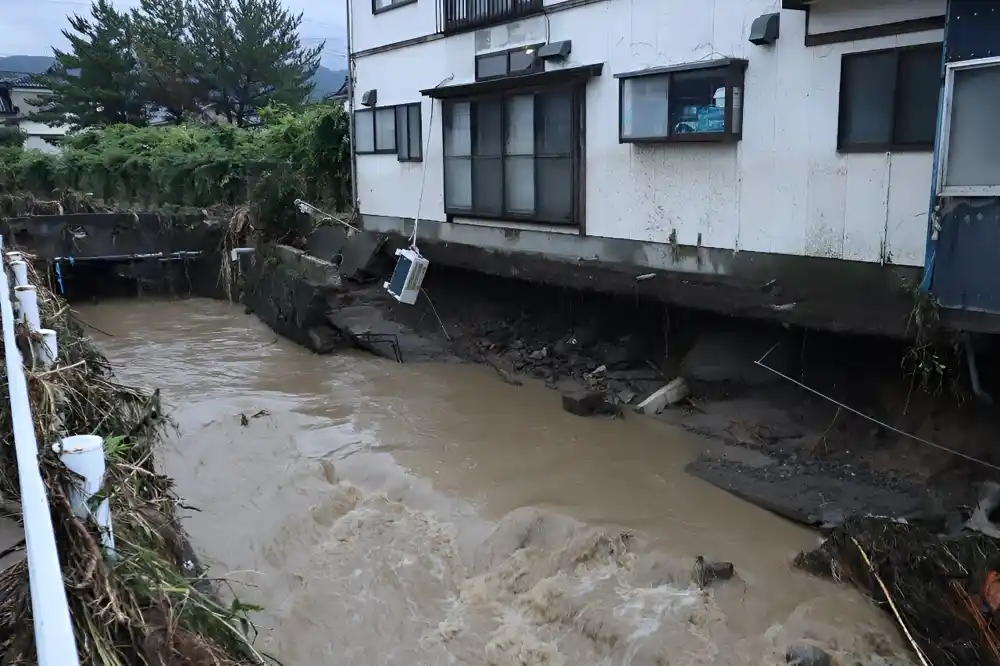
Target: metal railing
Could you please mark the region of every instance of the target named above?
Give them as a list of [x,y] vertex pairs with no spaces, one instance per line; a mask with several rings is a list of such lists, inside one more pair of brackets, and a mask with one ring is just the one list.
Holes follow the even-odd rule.
[[[2,321],[4,352],[18,474],[19,478],[33,624],[39,666],[80,666],[58,554],[48,500],[38,463],[38,449],[22,357],[16,342],[15,317],[5,261],[0,270],[0,317]],[[4,247],[0,237],[0,253]]]
[[441,31],[448,34],[497,24],[540,13],[543,8],[543,0],[441,0]]

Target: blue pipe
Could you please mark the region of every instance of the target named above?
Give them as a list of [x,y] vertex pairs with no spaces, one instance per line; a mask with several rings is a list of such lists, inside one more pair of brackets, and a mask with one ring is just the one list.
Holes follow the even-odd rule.
[[[65,296],[65,291],[62,272],[61,267],[61,261],[56,260],[55,265],[55,269],[57,280],[59,294]],[[74,257],[68,257],[69,262],[72,267],[75,264]]]
[[[938,186],[939,170],[938,166],[942,139],[941,132],[944,110],[944,95],[945,87],[942,82],[939,98],[937,121],[933,154],[931,188],[927,220],[924,271],[919,288],[920,292],[930,292],[934,273],[937,245],[937,238],[935,238],[935,214],[938,204],[937,190]],[[948,33],[951,13],[951,0],[948,0],[942,54],[941,73],[943,78],[947,61]]]

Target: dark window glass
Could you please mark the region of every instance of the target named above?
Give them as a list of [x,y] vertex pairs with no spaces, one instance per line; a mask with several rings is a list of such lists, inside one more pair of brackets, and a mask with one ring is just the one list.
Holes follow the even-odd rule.
[[509,71],[512,73],[524,73],[530,71],[535,71],[539,69],[535,64],[538,63],[534,49],[524,49],[510,52],[509,57]]
[[901,52],[897,86],[895,116],[895,143],[903,145],[932,143],[936,133],[941,79],[940,75],[942,53],[936,49],[920,49]]
[[903,148],[932,148],[936,133],[942,51],[940,44],[926,46],[848,55],[843,57],[841,76],[841,100],[838,136],[839,149],[843,151],[884,151]]
[[395,121],[396,117],[394,108],[393,107],[375,109],[375,150],[378,152],[391,152],[396,150],[396,134]]
[[374,111],[370,109],[365,110],[359,110],[355,112],[354,125],[354,133],[355,139],[354,148],[357,153],[371,153],[375,152],[375,138]]
[[536,158],[537,180],[536,200],[539,216],[546,219],[559,220],[569,220],[572,216],[573,189],[572,162],[570,157],[560,158]]
[[420,113],[421,107],[419,103],[401,105],[396,107],[397,154],[399,161],[418,161],[422,160],[421,145],[421,122]]
[[537,154],[546,155],[552,154],[569,155],[572,149],[572,98],[568,91],[538,93],[536,104],[538,108],[538,126],[539,132],[536,138],[536,146]]
[[841,137],[843,142],[849,144],[889,144],[891,140],[893,111],[892,99],[896,67],[896,53],[886,52],[844,60],[842,78],[844,105],[841,109]]
[[475,212],[490,215],[500,215],[503,211],[503,160],[499,155],[495,157],[474,157],[473,162],[473,204]]
[[[444,110],[445,138],[445,198],[447,212],[565,224],[573,222],[577,188],[574,155],[580,127],[574,108],[574,94],[569,88],[540,92],[516,93],[472,101],[446,102]],[[459,157],[465,150],[468,145],[472,158]]]
[[693,63],[666,71],[645,73],[640,72],[623,77],[620,83],[620,113],[619,138],[620,142],[735,141],[741,139],[742,121],[742,94],[746,61],[729,59],[714,63]]
[[725,132],[725,111],[726,77],[724,73],[709,71],[678,72],[672,76],[668,103],[671,134],[708,133]]
[[506,52],[502,54],[483,56],[476,59],[476,79],[482,79],[505,76],[508,72],[508,62]]
[[477,101],[473,106],[474,111],[475,129],[473,148],[473,154],[477,156],[498,156],[502,154],[503,123],[502,118],[502,100]]

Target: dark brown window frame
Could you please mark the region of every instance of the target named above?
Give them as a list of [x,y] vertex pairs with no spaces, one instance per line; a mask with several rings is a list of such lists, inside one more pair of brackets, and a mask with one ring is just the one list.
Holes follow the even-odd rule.
[[[746,102],[745,77],[748,60],[727,58],[718,60],[659,67],[623,73],[614,75],[619,81],[618,128],[619,144],[694,143],[727,143],[741,141],[743,125],[743,111]],[[624,136],[624,88],[626,81],[639,78],[671,76],[675,74],[713,70],[723,70],[726,75],[726,102],[723,132],[670,133],[659,137],[650,137],[630,138]],[[734,90],[737,86],[741,92],[741,103],[738,110],[739,116],[739,129],[734,132]],[[668,114],[669,112],[669,97],[672,86],[668,90]]]
[[[355,155],[390,154],[395,154],[399,162],[419,162],[423,160],[422,111],[422,102],[417,102],[388,105],[365,108],[355,109],[354,126],[354,134],[352,145]],[[370,114],[372,119],[373,141],[373,147],[377,146],[377,127],[376,123],[377,111],[383,111],[391,109],[392,113],[394,131],[393,146],[389,148],[366,150],[358,150],[356,137],[358,121],[358,114]],[[418,108],[420,135],[418,139],[418,144],[420,148],[420,156],[416,158],[399,156],[399,129],[397,121],[397,109],[404,107],[408,108],[414,106]]]
[[[852,143],[844,140],[844,112],[847,108],[848,94],[845,79],[847,69],[844,65],[849,60],[893,52],[896,56],[891,108],[892,126],[891,132],[894,136],[896,129],[896,110],[899,99],[899,70],[902,60],[898,55],[902,53],[923,50],[939,50],[943,62],[943,42],[928,43],[848,53],[842,54],[839,81],[837,151],[841,153],[923,152],[934,151],[934,135],[928,141],[915,143],[897,143],[893,136],[888,143]],[[943,84],[943,70],[940,75]]]
[[[544,61],[540,59],[536,56],[532,65],[529,69],[512,72],[510,68],[510,54],[532,50],[536,51],[543,44],[533,44],[505,50],[481,54],[475,57],[474,68],[475,80],[477,82],[516,76],[523,76],[540,73],[544,71]],[[479,76],[479,62],[482,60],[498,57],[505,56],[505,73],[496,75],[483,77]]]
[[[400,162],[423,162],[422,109],[422,102],[414,102],[395,105],[396,114],[395,129],[395,136],[397,159]],[[399,130],[398,111],[403,108],[406,115],[407,125],[406,123],[407,139],[409,142],[409,119],[408,115],[410,109],[416,108],[418,120],[417,125],[418,132],[417,141],[418,155],[405,157],[401,156],[401,144],[399,136]]]
[[[569,219],[558,219],[542,217],[536,213],[530,214],[508,212],[506,205],[506,180],[504,172],[501,168],[500,179],[502,211],[495,214],[475,210],[475,181],[472,182],[472,207],[468,209],[450,207],[447,186],[447,175],[443,178],[445,212],[449,220],[456,218],[496,220],[531,223],[583,229],[583,192],[585,185],[584,165],[585,103],[586,81],[552,86],[535,86],[514,88],[487,94],[448,98],[443,101],[442,141],[446,143],[446,128],[450,120],[451,108],[456,103],[475,103],[481,101],[500,101],[501,115],[501,161],[506,157],[507,129],[505,100],[521,95],[560,91],[568,92],[571,97],[571,143],[569,157],[571,165],[571,181],[573,189],[571,200],[571,213]],[[475,153],[476,119],[473,111],[470,116],[470,154],[468,158],[475,169]],[[536,108],[533,127],[535,132],[539,132],[541,117]],[[537,193],[538,170],[535,170],[535,185]],[[447,169],[447,155],[442,166]],[[538,159],[539,155],[533,153],[532,158]],[[542,159],[553,156],[541,155]]]
[[387,12],[408,5],[414,4],[419,0],[394,0],[389,6],[380,8],[376,7],[376,0],[371,0],[372,12],[373,15]]
[[[378,106],[359,109],[355,109],[353,146],[355,154],[359,155],[378,154],[392,154],[397,152],[397,141],[395,135],[395,115],[394,106]],[[377,111],[385,109],[393,109],[393,116],[394,134],[393,147],[390,149],[377,149],[377,127],[376,123]],[[359,120],[359,114],[371,114],[372,133],[373,150],[358,150],[356,137]]]

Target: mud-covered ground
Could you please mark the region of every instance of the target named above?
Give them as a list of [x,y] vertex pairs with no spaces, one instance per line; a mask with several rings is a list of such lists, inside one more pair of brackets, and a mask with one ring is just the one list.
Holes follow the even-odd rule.
[[[724,443],[723,451],[753,452],[732,456],[713,449],[689,467],[691,473],[798,521],[819,526],[838,522],[845,515],[861,513],[934,521],[936,527],[955,522],[975,501],[978,482],[999,477],[991,465],[1000,464],[1000,451],[993,445],[1000,430],[995,410],[958,397],[964,379],[922,387],[908,343],[792,330],[780,326],[667,308],[662,304],[563,290],[437,267],[428,274],[420,301],[412,306],[395,303],[379,285],[356,287],[330,299],[331,320],[356,331],[379,330],[388,334],[369,348],[391,357],[397,345],[404,361],[459,358],[493,366],[501,380],[516,384],[530,377],[563,392],[582,388],[601,392],[606,397],[606,415],[592,418],[638,418],[631,408],[675,377],[683,376],[692,390],[690,398],[663,410],[657,417]],[[976,463],[894,432],[891,427],[980,459],[988,465]],[[991,357],[980,355],[981,372],[986,385],[995,374]],[[940,355],[935,359],[949,369],[961,367],[960,358]],[[859,417],[844,406],[869,414],[874,420]],[[793,383],[796,379],[826,398]]]

